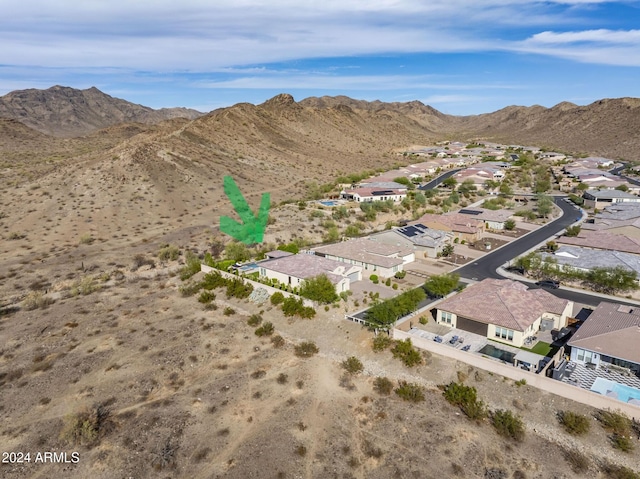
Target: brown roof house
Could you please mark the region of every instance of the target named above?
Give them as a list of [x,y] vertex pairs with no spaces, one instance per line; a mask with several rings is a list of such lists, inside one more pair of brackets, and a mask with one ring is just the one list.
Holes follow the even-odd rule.
[[601,230],[581,230],[577,236],[562,236],[556,240],[558,244],[577,246],[585,248],[608,250],[612,250],[640,255],[640,237],[631,237],[621,234],[616,234]]
[[640,306],[630,306],[607,302],[601,302],[598,306],[572,337],[568,344],[571,348],[571,360],[577,363],[586,364],[592,364],[598,367],[605,367],[609,365],[615,365],[630,369],[640,376]]
[[433,214],[427,213],[412,224],[421,224],[429,228],[453,233],[454,237],[463,240],[472,242],[481,238],[484,231],[485,222],[472,217],[474,216],[459,213]]
[[325,274],[334,285],[338,293],[349,290],[351,281],[357,281],[362,279],[362,267],[350,265],[311,254],[295,254],[266,260],[258,263],[260,276],[277,280],[282,284],[298,287],[306,280],[320,275]]
[[468,287],[461,292],[443,301],[437,305],[436,321],[440,324],[481,335],[493,340],[517,347],[522,347],[526,338],[533,335],[539,330],[542,321],[553,321],[553,327],[559,329],[566,326],[568,316],[572,313],[573,302],[559,298],[541,289],[529,289],[520,282],[506,279],[486,279]]

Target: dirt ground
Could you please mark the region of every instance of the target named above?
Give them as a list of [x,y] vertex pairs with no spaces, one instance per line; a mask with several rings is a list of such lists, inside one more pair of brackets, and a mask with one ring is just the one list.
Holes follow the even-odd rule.
[[[1,319],[2,351],[0,362],[2,374],[0,439],[4,451],[79,453],[79,464],[1,464],[0,477],[69,477],[76,478],[149,477],[239,478],[256,477],[343,477],[366,478],[407,477],[518,477],[537,478],[610,477],[599,472],[605,460],[637,468],[638,454],[616,453],[608,443],[607,434],[594,422],[589,435],[578,440],[564,433],[554,417],[559,409],[591,414],[589,407],[585,407],[439,357],[428,357],[424,365],[409,370],[387,352],[374,353],[371,347],[372,333],[343,319],[340,309],[320,310],[315,320],[286,319],[278,308],[225,298],[223,290],[216,291],[217,311],[207,310],[193,297],[184,297],[177,291],[181,281],[166,270],[143,270],[103,282],[99,291],[60,299],[46,309],[5,314]],[[478,389],[479,396],[493,409],[509,409],[523,416],[528,431],[522,444],[500,438],[488,423],[475,424],[446,402],[436,386],[461,378]],[[104,404],[109,412],[94,443],[73,442],[64,430],[69,420],[99,404]],[[374,392],[373,379],[379,376],[419,383],[425,388],[425,401],[415,404]],[[286,341],[282,347],[255,335],[246,318],[260,313]],[[364,373],[345,379],[339,363],[351,355],[363,360]],[[565,458],[568,450],[578,450],[589,462],[588,470],[575,474]],[[307,339],[316,342],[320,353],[310,358],[298,358],[293,346]],[[225,316],[225,307],[233,308],[234,312]]]

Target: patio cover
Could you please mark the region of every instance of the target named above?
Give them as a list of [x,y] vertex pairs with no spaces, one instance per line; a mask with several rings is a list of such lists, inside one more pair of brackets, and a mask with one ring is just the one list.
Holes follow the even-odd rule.
[[516,366],[521,363],[525,363],[532,366],[537,370],[539,363],[545,356],[526,351],[521,350],[516,354],[515,359]]

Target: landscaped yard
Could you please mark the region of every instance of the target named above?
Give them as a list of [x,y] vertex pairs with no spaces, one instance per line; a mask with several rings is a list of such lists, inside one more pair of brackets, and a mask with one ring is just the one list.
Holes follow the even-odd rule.
[[551,356],[556,353],[559,348],[543,341],[538,341],[534,347],[530,349],[522,347],[521,349],[525,350],[544,356]]

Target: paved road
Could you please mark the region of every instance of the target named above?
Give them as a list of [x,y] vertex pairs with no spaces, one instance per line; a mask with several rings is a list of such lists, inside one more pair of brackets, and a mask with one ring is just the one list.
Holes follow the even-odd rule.
[[559,218],[536,230],[472,262],[460,267],[455,270],[462,278],[477,280],[481,280],[487,278],[503,278],[496,271],[496,269],[507,262],[533,248],[577,221],[581,216],[581,212],[576,206],[565,201],[560,197],[556,197],[554,201],[562,210],[564,214]]
[[425,184],[417,188],[420,190],[427,190],[432,189],[439,185],[443,181],[447,178],[451,177],[456,173],[462,169],[458,168],[456,169],[450,170],[446,172],[438,177]]

